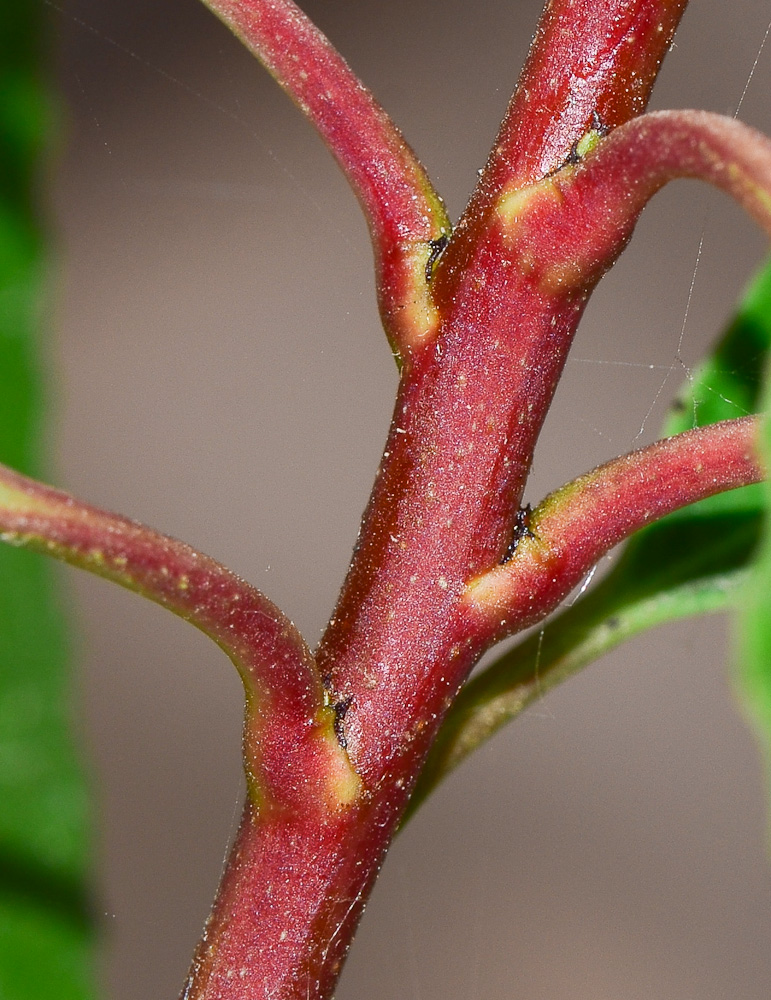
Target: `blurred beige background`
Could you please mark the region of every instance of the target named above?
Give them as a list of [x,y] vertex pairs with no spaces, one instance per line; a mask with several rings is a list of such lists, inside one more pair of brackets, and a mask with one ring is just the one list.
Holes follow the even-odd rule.
[[[61,254],[54,356],[57,484],[186,540],[237,569],[278,602],[315,643],[340,586],[389,420],[396,374],[374,309],[369,247],[356,204],[314,133],[270,79],[196,0],[56,0],[50,15],[60,42],[59,79],[67,101],[53,201]],[[529,712],[450,780],[399,839],[380,879],[337,995],[338,999],[597,1000],[766,1000],[771,993],[771,869],[764,854],[764,819],[755,749],[728,695],[726,623],[715,619],[663,629],[612,654]],[[99,862],[108,994],[114,1000],[175,998],[210,903],[239,810],[240,692],[234,673],[222,656],[188,626],[110,585],[69,572],[81,625],[83,727],[103,821]],[[604,459],[654,437],[665,405],[722,321],[766,243],[731,205],[695,184],[669,188],[646,214],[634,243],[589,309],[538,453],[529,500]],[[306,6],[400,123],[457,217],[488,149],[536,24],[537,0],[429,3],[317,0]],[[735,112],[771,17],[769,2],[694,0],[657,88],[655,104]],[[748,87],[740,116],[771,131],[771,43]]]

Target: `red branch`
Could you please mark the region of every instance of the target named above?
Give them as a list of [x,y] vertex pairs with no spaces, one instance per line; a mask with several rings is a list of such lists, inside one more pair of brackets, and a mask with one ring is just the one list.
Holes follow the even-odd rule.
[[511,560],[470,582],[464,597],[477,616],[470,629],[483,628],[494,641],[541,620],[567,595],[606,552],[640,528],[680,508],[720,492],[760,481],[764,474],[756,455],[757,417],[744,417],[690,430],[614,460],[577,479],[550,495],[532,513],[527,531]]
[[218,563],[185,544],[132,521],[91,506],[0,466],[0,531],[5,542],[42,551],[134,590],[186,619],[212,638],[229,656],[242,676],[247,698],[244,751],[251,800],[264,811],[316,812],[334,809],[354,796],[359,785],[333,733],[334,713],[328,706],[312,655],[294,626],[264,595]]
[[[480,651],[459,641],[464,629],[459,602],[469,580],[497,564],[508,543],[537,440],[585,303],[601,272],[596,268],[544,272],[539,261],[557,243],[563,227],[560,174],[524,188],[518,208],[510,203],[516,136],[538,136],[548,127],[561,138],[563,160],[591,122],[575,119],[575,107],[602,108],[614,123],[641,109],[684,3],[679,0],[554,0],[537,37],[523,83],[476,194],[437,265],[432,287],[442,320],[436,339],[415,356],[401,383],[390,434],[348,579],[319,651],[319,661],[341,697],[353,699],[346,721],[351,756],[361,777],[376,784],[400,773],[399,757],[413,761]],[[589,232],[595,222],[590,212],[573,214],[565,224]],[[622,248],[628,235],[626,228],[606,247],[605,267]]]
[[587,261],[593,256],[602,257],[604,246],[620,232],[629,230],[650,198],[668,182],[678,178],[694,178],[711,183],[733,197],[766,231],[771,232],[771,142],[767,137],[739,121],[704,111],[679,110],[652,113],[627,123],[597,143],[596,147],[576,169],[569,183],[564,189],[568,220],[578,212],[594,221],[591,232],[584,230],[570,238],[567,225],[561,234],[568,242],[559,251],[563,258],[579,255],[579,261]]
[[460,273],[465,271],[490,225],[490,216],[504,190],[515,190],[538,182],[564,164],[577,144],[592,127],[613,128],[644,112],[659,68],[688,0],[551,0],[540,22],[527,62],[477,186],[437,270],[435,293],[439,301],[453,296]]
[[236,33],[311,120],[338,161],[360,201],[369,224],[375,252],[381,315],[394,349],[405,353],[435,332],[436,318],[425,277],[432,248],[430,243],[451,230],[441,199],[437,196],[423,168],[395,125],[324,35],[291,0],[204,0],[214,13]]

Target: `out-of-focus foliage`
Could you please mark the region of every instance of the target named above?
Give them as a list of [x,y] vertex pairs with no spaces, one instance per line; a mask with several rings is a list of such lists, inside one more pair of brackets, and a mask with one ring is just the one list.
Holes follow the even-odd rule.
[[[740,628],[737,684],[739,696],[754,727],[762,752],[767,784],[767,798],[771,804],[771,534],[768,517],[766,513],[756,561],[742,594],[739,619]],[[766,384],[764,399],[766,415],[761,433],[760,447],[766,468],[771,467],[771,382],[768,378],[769,368],[766,363]],[[771,483],[767,481],[760,486],[765,500],[765,511],[771,511]],[[771,840],[771,824],[768,834]]]
[[[54,568],[42,557],[1,546],[0,551],[0,997],[4,1000],[84,1000],[92,995],[92,920],[87,903],[88,814],[84,779],[73,744],[71,707],[68,686],[68,646]],[[46,322],[45,294],[47,264],[40,222],[42,164],[52,123],[51,107],[41,70],[44,51],[44,4],[38,0],[0,4],[0,461],[33,475],[41,475],[42,400],[38,343]]]

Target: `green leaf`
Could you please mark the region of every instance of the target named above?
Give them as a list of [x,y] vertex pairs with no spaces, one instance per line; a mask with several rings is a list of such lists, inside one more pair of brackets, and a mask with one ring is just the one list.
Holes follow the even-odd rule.
[[[759,542],[768,486],[762,483],[716,496],[683,509],[642,530],[626,544],[613,570],[595,587],[468,682],[450,710],[416,788],[410,807],[412,812],[438,782],[468,754],[544,692],[632,636],[664,622],[723,609],[735,600],[748,574],[748,567]],[[682,388],[664,428],[665,435],[758,411],[762,374],[771,343],[771,260],[749,287],[735,317],[714,350]],[[771,761],[771,655],[765,656],[766,670],[761,683],[758,655],[754,676],[745,675],[745,688],[762,688],[756,695],[756,712],[765,716],[770,767]],[[771,582],[771,546],[769,550],[767,584]],[[769,630],[766,651],[771,654],[771,634]]]
[[[40,556],[4,547],[0,551],[0,997],[4,1000],[41,1000],[53,997],[80,1000],[92,996],[92,921],[87,900],[88,813],[84,780],[72,736],[72,715],[67,682],[68,647],[54,567]],[[41,73],[44,21],[42,0],[30,0],[0,7],[0,460],[33,476],[41,473],[42,400],[39,355],[47,267],[38,209],[41,163],[52,121]]]
[[[771,535],[767,515],[763,522],[761,539],[756,560],[742,593],[742,600],[739,606],[739,652],[736,676],[736,684],[740,700],[753,727],[760,747],[765,771],[767,794],[771,803],[771,616],[769,608],[769,594],[771,590]],[[771,460],[771,419],[768,414],[771,407],[771,381],[765,389],[766,416],[763,422],[760,444],[766,468]],[[760,486],[765,496],[767,511],[771,511],[771,484],[768,480]],[[771,840],[771,825],[768,836]]]

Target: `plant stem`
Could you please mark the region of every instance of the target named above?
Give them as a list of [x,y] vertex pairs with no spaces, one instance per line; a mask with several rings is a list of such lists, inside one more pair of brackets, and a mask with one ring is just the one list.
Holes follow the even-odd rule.
[[485,619],[495,640],[534,624],[533,611],[540,621],[575,587],[601,556],[633,532],[686,505],[730,489],[761,481],[764,474],[756,454],[757,418],[747,417],[712,424],[679,434],[612,461],[570,483],[548,496],[531,514],[528,530],[511,560],[469,583],[465,597]]
[[[260,822],[248,810],[208,930],[197,954],[184,995],[187,1000],[245,1000],[256,997],[328,999],[368,893],[439,723],[486,641],[468,631],[467,582],[497,564],[507,546],[537,438],[584,304],[601,271],[596,269],[565,287],[546,286],[511,248],[496,206],[512,185],[536,181],[566,158],[597,110],[614,126],[642,110],[685,0],[557,0],[549,7],[495,150],[459,229],[437,264],[430,286],[440,322],[406,355],[392,425],[349,575],[317,656],[332,702],[342,707],[340,735],[364,789],[359,799],[318,825],[294,816],[280,823]],[[533,185],[531,209],[550,193]],[[548,142],[541,149],[535,141],[548,121]]]
[[[436,338],[405,366],[389,437],[348,579],[319,651],[319,662],[339,697],[352,700],[345,725],[352,762],[370,788],[394,775],[407,780],[396,760],[407,754],[406,771],[413,776],[435,725],[481,651],[478,643],[461,641],[465,628],[459,602],[467,581],[497,563],[506,548],[539,433],[586,301],[603,269],[593,265],[566,282],[547,282],[530,261],[553,244],[554,222],[528,234],[528,247],[512,246],[500,207],[514,185],[524,185],[520,212],[524,216],[554,205],[553,219],[559,219],[559,197],[541,176],[565,159],[598,108],[615,124],[642,110],[685,3],[681,0],[602,0],[558,0],[549,6],[492,154],[468,209],[437,265],[431,287],[443,321]],[[608,244],[602,266],[607,267],[624,246],[627,231]],[[592,220],[583,218],[581,228],[591,228]]]
[[239,36],[311,120],[340,165],[361,204],[370,229],[374,249],[379,302],[384,327],[396,354],[405,355],[435,332],[437,317],[425,279],[433,242],[451,230],[445,210],[424,169],[392,121],[323,34],[291,0],[204,0],[208,7]]
[[42,551],[134,590],[194,624],[224,650],[239,671],[246,692],[244,755],[250,801],[259,805],[262,816],[323,816],[356,797],[360,786],[334,733],[334,710],[329,706],[314,659],[296,628],[265,596],[224,567],[189,546],[114,514],[102,511],[0,466],[0,532],[5,542]]
[[487,162],[467,208],[437,269],[434,295],[451,297],[460,274],[467,269],[474,249],[480,250],[481,234],[490,230],[490,216],[504,192],[526,188],[557,170],[569,160],[577,144],[593,128],[610,131],[644,111],[659,68],[689,0],[551,0],[542,16],[531,51]]
[[[411,354],[404,367],[392,426],[349,576],[317,656],[335,702],[348,706],[343,720],[346,748],[365,788],[363,802],[344,813],[321,841],[295,826],[270,831],[245,819],[237,856],[268,858],[271,844],[280,843],[291,862],[279,887],[266,861],[253,866],[234,864],[250,885],[235,889],[228,874],[208,941],[213,953],[227,954],[231,920],[262,934],[259,947],[245,946],[230,958],[210,974],[194,975],[189,998],[262,996],[327,998],[363,905],[434,733],[450,701],[484,647],[468,630],[463,596],[468,580],[495,565],[505,550],[539,430],[595,276],[564,291],[542,288],[510,260],[501,232],[478,201],[472,201],[459,237],[455,236],[437,264],[433,294],[441,315],[441,330]],[[543,93],[559,78],[563,104],[550,115],[565,158],[598,106],[615,124],[642,109],[684,3],[615,0],[601,6],[586,1],[554,4],[529,61],[525,88]],[[308,923],[333,934],[299,960],[280,938],[293,933],[290,921],[281,929],[270,917],[299,896],[305,901]],[[615,37],[621,13],[627,30],[604,53],[601,72],[577,78],[571,67],[592,65],[602,24]],[[515,101],[506,128],[526,127],[534,105]],[[573,30],[569,47],[554,25],[583,18],[593,31]],[[226,986],[228,970],[244,967],[252,992]],[[573,102],[579,93],[587,116],[577,122]]]

